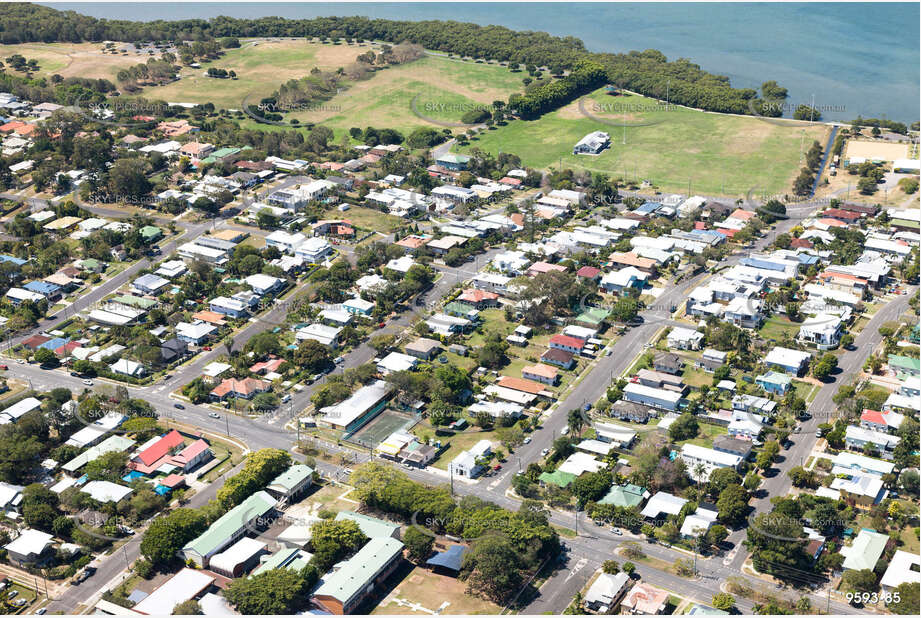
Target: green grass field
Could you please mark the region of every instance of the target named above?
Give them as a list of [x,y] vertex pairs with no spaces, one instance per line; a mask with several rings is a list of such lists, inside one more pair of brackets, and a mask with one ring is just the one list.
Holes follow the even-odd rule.
[[[828,129],[823,126],[780,125],[753,118],[729,116],[670,106],[667,111],[653,100],[633,95],[612,97],[600,89],[580,100],[534,121],[514,121],[486,132],[461,150],[468,151],[475,147],[494,154],[500,151],[517,153],[526,164],[538,168],[562,167],[600,172],[638,182],[648,180],[661,189],[688,192],[689,180],[691,193],[743,196],[752,188],[762,191],[788,192],[800,167],[800,146],[804,136],[806,149],[816,138],[824,146]],[[572,147],[583,136],[598,129],[610,133],[612,146],[598,156],[572,155]]]
[[772,316],[766,320],[758,331],[758,333],[763,339],[768,340],[772,339],[779,342],[783,337],[785,333],[791,337],[795,338],[799,334],[800,325],[790,321],[786,316]]

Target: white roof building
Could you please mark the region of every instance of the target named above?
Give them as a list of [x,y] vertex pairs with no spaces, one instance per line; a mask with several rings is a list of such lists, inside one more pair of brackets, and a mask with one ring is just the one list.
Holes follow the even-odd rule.
[[884,592],[891,592],[894,588],[903,583],[916,583],[921,582],[921,556],[897,549],[890,563],[880,582]]
[[648,518],[656,518],[663,513],[674,515],[678,515],[684,505],[688,500],[678,497],[666,492],[658,492],[650,498],[641,512],[642,516]]
[[130,488],[107,481],[89,481],[80,491],[89,495],[95,500],[104,503],[113,502],[118,503],[134,491]]
[[558,472],[564,472],[578,476],[587,472],[597,472],[605,468],[604,462],[599,461],[592,455],[582,452],[576,452],[569,456],[557,469]]
[[398,352],[391,352],[377,363],[377,369],[383,376],[393,372],[412,370],[418,362],[418,358]]
[[182,570],[157,588],[149,595],[133,607],[134,611],[142,614],[163,616],[171,615],[176,605],[194,598],[210,587],[216,578],[202,571],[184,567]]

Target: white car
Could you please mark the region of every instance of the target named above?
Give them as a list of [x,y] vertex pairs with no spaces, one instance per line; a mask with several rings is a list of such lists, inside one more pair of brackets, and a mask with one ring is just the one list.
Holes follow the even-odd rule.
[[215,419],[219,419],[220,417],[220,415],[218,413],[214,412],[209,412],[208,416]]
[[613,528],[612,530],[614,534],[619,536],[623,534],[622,530],[619,528]]
[[545,449],[542,449],[541,454],[542,457],[546,457],[549,453],[551,451],[547,448],[543,448]]
[[93,380],[89,379],[85,379],[81,381],[84,385],[91,386],[94,384]]
[[25,364],[25,360],[21,358],[15,360],[19,364]]
[[531,436],[528,436],[524,438],[523,443],[525,444],[529,444],[532,440]]

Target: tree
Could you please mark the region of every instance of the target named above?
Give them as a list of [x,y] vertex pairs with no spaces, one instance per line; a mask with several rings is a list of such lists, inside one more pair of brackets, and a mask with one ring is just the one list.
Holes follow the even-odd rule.
[[45,348],[38,348],[33,353],[33,360],[42,365],[58,365],[58,359],[56,355],[52,350]]
[[733,468],[718,468],[712,471],[709,477],[707,490],[711,496],[718,497],[723,490],[730,484],[741,485],[742,480],[738,473]]
[[89,480],[94,480],[116,482],[122,477],[128,458],[127,453],[119,451],[110,451],[87,463],[85,467],[84,472]]
[[369,344],[376,352],[380,353],[390,348],[394,343],[395,339],[395,335],[391,334],[379,334],[371,336]]
[[712,607],[729,612],[735,605],[735,599],[731,594],[721,592],[716,594],[712,598]]
[[842,577],[842,584],[846,590],[853,592],[868,593],[872,593],[877,591],[877,576],[871,569],[863,569],[859,570],[853,569],[847,569]]
[[720,494],[717,502],[718,516],[718,520],[724,524],[731,526],[739,525],[743,522],[748,510],[749,493],[739,485],[728,485]]
[[517,553],[506,535],[492,533],[481,537],[474,543],[472,549],[463,557],[462,574],[466,576],[468,593],[482,595],[498,604],[505,605],[521,585],[521,577],[518,570],[520,560]]
[[314,553],[311,563],[320,571],[326,572],[336,563],[351,553],[358,550],[368,539],[355,522],[350,520],[332,520],[316,523],[311,531],[312,537],[310,543]]
[[140,552],[153,564],[159,566],[167,564],[187,543],[204,532],[207,527],[207,521],[202,513],[198,510],[185,508],[177,508],[153,520],[143,536],[140,547]]
[[247,457],[243,470],[227,480],[217,493],[216,499],[224,508],[229,509],[241,503],[250,496],[265,487],[268,483],[291,466],[291,455],[284,450],[268,448],[251,453]]
[[420,563],[428,559],[431,555],[434,542],[434,535],[419,530],[417,526],[412,525],[407,528],[403,536],[403,542],[409,551],[410,558],[416,562]]
[[816,482],[814,471],[807,470],[801,466],[795,466],[788,471],[788,475],[795,487],[816,487]]
[[887,606],[889,610],[896,614],[903,615],[917,615],[919,610],[919,588],[921,585],[917,582],[904,582],[895,587],[890,598],[893,599]]
[[224,592],[224,596],[241,615],[288,615],[297,613],[308,606],[310,590],[316,580],[316,571],[309,566],[304,569],[310,569],[314,577],[306,576],[300,572],[287,569],[272,569],[255,576],[233,579]]
[[822,380],[829,376],[837,367],[838,363],[837,357],[831,353],[826,353],[813,365],[813,376],[820,380]]
[[580,507],[591,501],[596,501],[602,498],[611,487],[613,480],[610,471],[606,470],[599,470],[598,472],[582,474],[574,480],[570,488],[573,494],[578,498]]
[[203,611],[198,601],[191,599],[180,603],[175,606],[172,612],[172,615],[203,615]]
[[679,416],[672,424],[669,428],[669,438],[673,441],[677,442],[694,438],[697,434],[699,430],[697,419],[693,414],[686,412]]
[[634,319],[637,315],[642,305],[639,300],[628,296],[623,296],[616,301],[613,306],[611,312],[612,318],[619,322],[628,322]]
[[620,572],[620,567],[618,563],[614,560],[605,560],[602,565],[602,571],[606,574],[614,575]]
[[623,564],[622,568],[623,572],[628,575],[632,575],[635,571],[636,567],[633,563],[628,561]]

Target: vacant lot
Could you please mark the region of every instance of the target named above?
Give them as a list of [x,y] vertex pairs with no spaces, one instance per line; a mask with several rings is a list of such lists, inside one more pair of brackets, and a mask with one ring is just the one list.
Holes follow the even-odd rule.
[[448,615],[469,614],[498,614],[502,608],[486,600],[465,593],[465,584],[454,577],[434,573],[428,570],[407,563],[390,577],[384,587],[395,585],[393,589],[371,613],[375,615],[400,614],[418,614],[422,615],[435,613]]
[[[828,129],[823,126],[786,125],[753,118],[729,116],[661,105],[654,100],[632,95],[612,97],[601,88],[580,100],[534,121],[515,121],[487,132],[469,145],[496,154],[500,151],[517,153],[530,166],[544,169],[557,166],[601,172],[639,182],[646,180],[663,189],[692,193],[743,196],[751,189],[767,192],[788,192],[799,169],[801,142],[807,148],[814,139],[825,145]],[[572,155],[572,146],[587,134],[599,130],[609,133],[613,145],[598,156]]]

